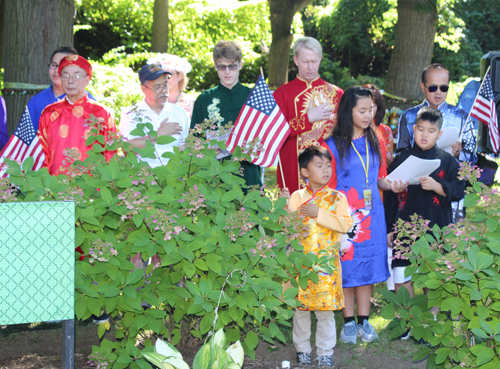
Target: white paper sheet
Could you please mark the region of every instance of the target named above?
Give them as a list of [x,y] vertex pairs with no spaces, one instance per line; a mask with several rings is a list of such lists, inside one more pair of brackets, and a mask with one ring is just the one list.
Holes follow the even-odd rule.
[[443,150],[449,153],[450,154],[452,154],[452,145],[456,143],[458,141],[459,131],[457,128],[453,127],[446,127],[442,128],[443,132],[441,136],[437,141],[436,143],[438,148]]
[[424,177],[428,176],[439,167],[441,163],[441,159],[435,159],[429,160],[421,159],[411,155],[390,174],[388,175],[387,179],[393,182],[397,180],[400,180],[404,182],[409,181],[409,184],[412,185],[419,184],[418,177]]

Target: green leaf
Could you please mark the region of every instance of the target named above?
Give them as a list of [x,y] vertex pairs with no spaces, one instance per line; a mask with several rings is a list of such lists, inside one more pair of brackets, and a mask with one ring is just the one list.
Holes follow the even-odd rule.
[[481,306],[477,306],[476,311],[476,313],[480,319],[484,319],[485,320],[489,318],[489,309],[484,306],[480,305]]
[[97,330],[99,339],[101,339],[105,333],[107,329],[106,328],[106,324],[105,322],[98,324],[98,328]]
[[175,138],[171,136],[162,135],[162,136],[157,137],[156,143],[159,145],[164,145],[175,142],[176,138]]
[[433,290],[438,288],[442,286],[442,282],[438,281],[440,280],[432,279],[430,279],[425,282],[425,287],[429,287],[428,288]]
[[163,366],[163,362],[166,358],[165,356],[157,353],[151,352],[147,352],[143,351],[142,353],[142,357],[143,357],[150,362],[159,368],[164,368]]
[[480,319],[479,322],[482,329],[486,334],[491,335],[493,334],[493,330],[491,326],[484,320],[482,319]]
[[257,334],[255,334],[255,333],[251,331],[247,333],[245,340],[246,345],[252,350],[256,348],[258,344],[259,340]]
[[480,200],[480,196],[476,193],[466,194],[464,201],[464,207],[472,207],[476,206],[479,200]]
[[28,173],[33,167],[34,162],[34,158],[32,156],[28,156],[30,157],[26,158],[22,164],[22,168],[25,173]]
[[429,356],[429,354],[433,351],[428,347],[425,346],[421,348],[413,355],[413,361],[416,362],[423,360]]
[[[494,232],[496,229],[498,225],[499,219],[494,217],[495,218],[489,218],[486,220],[486,224],[490,232]],[[23,167],[24,169],[24,166]]]
[[470,351],[477,357],[477,365],[482,365],[490,361],[494,356],[494,350],[491,348],[487,347],[482,344],[481,344],[470,347]]
[[486,339],[488,338],[488,336],[482,329],[478,328],[474,328],[470,330],[477,336],[481,338]]
[[182,267],[184,272],[188,278],[192,278],[196,272],[196,268],[195,267],[192,263],[188,261],[184,261]]
[[411,298],[409,292],[405,286],[402,286],[399,290],[397,294],[399,301],[401,301],[403,305],[404,306],[408,306]]
[[437,349],[435,353],[436,355],[436,364],[442,364],[447,358],[449,354],[452,350],[446,347],[442,347],[442,348]]
[[469,271],[461,269],[459,269],[456,274],[455,277],[458,279],[468,281],[472,279],[473,277],[473,273]]
[[139,228],[141,226],[144,216],[139,213],[133,215],[132,219],[136,227]]
[[210,361],[210,347],[209,343],[205,343],[202,347],[197,353],[194,359],[193,364],[193,368],[200,368],[202,369],[209,368],[211,364]]
[[101,196],[101,198],[108,204],[106,205],[110,205],[112,201],[112,197],[111,193],[108,188],[104,187],[102,189],[101,187],[99,192]]
[[143,277],[144,274],[143,269],[138,269],[140,270],[135,270],[130,273],[127,277],[126,279],[126,283],[127,285],[131,285],[135,284],[140,281]]

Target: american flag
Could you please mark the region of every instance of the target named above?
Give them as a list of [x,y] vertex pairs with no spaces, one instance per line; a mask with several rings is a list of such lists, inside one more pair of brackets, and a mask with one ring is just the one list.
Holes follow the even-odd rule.
[[26,107],[15,131],[0,154],[0,177],[7,177],[6,170],[8,169],[4,162],[6,158],[20,162],[24,162],[24,160],[31,156],[34,158],[33,170],[38,170],[42,165],[45,159],[38,137],[32,123],[27,107]]
[[490,76],[487,72],[485,79],[479,92],[476,100],[471,110],[471,115],[488,126],[489,130],[489,137],[494,152],[497,153],[500,147],[500,137],[496,110]]
[[274,164],[277,156],[281,148],[290,132],[289,126],[278,106],[261,74],[254,87],[250,93],[236,121],[227,143],[227,150],[233,152],[237,145],[245,149],[246,143],[252,142],[255,138],[259,138],[262,151],[251,162],[255,164],[264,167],[268,167]]

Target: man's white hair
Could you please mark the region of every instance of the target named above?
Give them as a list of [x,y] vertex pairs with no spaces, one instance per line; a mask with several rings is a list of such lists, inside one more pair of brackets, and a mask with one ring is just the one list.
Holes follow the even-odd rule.
[[297,40],[295,41],[293,49],[295,58],[296,57],[298,57],[299,52],[301,48],[305,48],[309,49],[313,51],[320,57],[322,56],[322,47],[318,40],[314,38],[310,37],[304,37]]

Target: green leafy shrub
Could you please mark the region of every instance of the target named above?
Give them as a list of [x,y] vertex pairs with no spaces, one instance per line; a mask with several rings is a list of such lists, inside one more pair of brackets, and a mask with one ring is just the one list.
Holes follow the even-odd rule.
[[[425,221],[416,217],[410,222],[398,222],[399,236],[406,236],[410,243],[412,252],[400,256],[410,258],[412,265],[407,268],[406,275],[412,275],[415,286],[429,288],[428,298],[420,294],[411,299],[408,291],[403,286],[397,294],[387,291],[381,291],[390,303],[382,312],[383,318],[390,319],[391,337],[396,338],[402,334],[409,328],[413,337],[418,340],[422,339],[430,345],[422,347],[413,357],[416,362],[428,356],[427,368],[461,368],[465,367],[498,368],[500,364],[500,281],[499,277],[500,263],[500,229],[499,225],[500,191],[496,188],[490,188],[477,181],[478,171],[463,164],[460,174],[463,178],[468,178],[472,184],[465,198],[465,204],[469,214],[466,220],[441,229],[435,227],[429,231]],[[441,309],[435,319],[430,310],[433,306]]]
[[[190,135],[184,146],[162,156],[168,164],[154,168],[141,161],[131,152],[129,144],[117,138],[108,142],[106,148],[124,153],[113,157],[108,163],[103,160],[101,144],[95,144],[83,162],[66,150],[67,160],[73,163],[67,170],[67,175],[50,176],[45,168],[35,172],[29,170],[34,161],[27,159],[22,168],[15,162],[9,161],[10,179],[0,180],[0,201],[39,201],[72,200],[76,207],[76,246],[82,249],[86,257],[76,262],[76,291],[75,312],[78,319],[86,320],[93,314],[98,316],[107,311],[111,322],[98,325],[99,338],[113,325],[116,343],[103,338],[101,346],[93,349],[93,359],[109,363],[114,368],[152,368],[143,357],[143,352],[154,352],[153,343],[157,337],[173,345],[195,339],[201,340],[210,330],[223,328],[228,341],[234,342],[240,340],[246,354],[253,358],[259,337],[269,342],[286,340],[279,327],[288,326],[296,306],[297,282],[291,279],[295,287],[283,292],[282,283],[297,275],[300,285],[305,288],[309,279],[318,282],[318,275],[313,270],[330,270],[328,255],[305,255],[299,240],[304,225],[296,213],[288,214],[284,207],[286,199],[271,200],[258,189],[247,189],[240,175],[240,161],[251,157],[236,147],[232,160],[216,161],[214,146],[225,149],[225,142],[207,141],[200,135],[211,123],[206,123],[203,128],[198,128],[196,136]],[[101,124],[94,119],[87,144],[104,143],[103,136],[97,136]],[[153,258],[153,262],[144,269],[136,269],[130,259],[140,253],[144,261]],[[154,156],[154,147],[148,140],[146,148],[138,151],[144,157]],[[159,144],[171,142],[172,138],[163,136],[156,139]],[[151,124],[139,124],[136,135]],[[225,279],[229,282],[220,295]],[[229,274],[238,268],[242,272]]]
[[123,109],[135,104],[144,97],[140,88],[140,84],[138,76],[132,69],[124,65],[117,64],[113,66],[106,65],[96,62],[91,62],[93,70],[92,78],[87,88],[88,91],[95,97],[97,101],[105,105],[114,111],[114,117],[117,123],[120,121],[121,114]]

